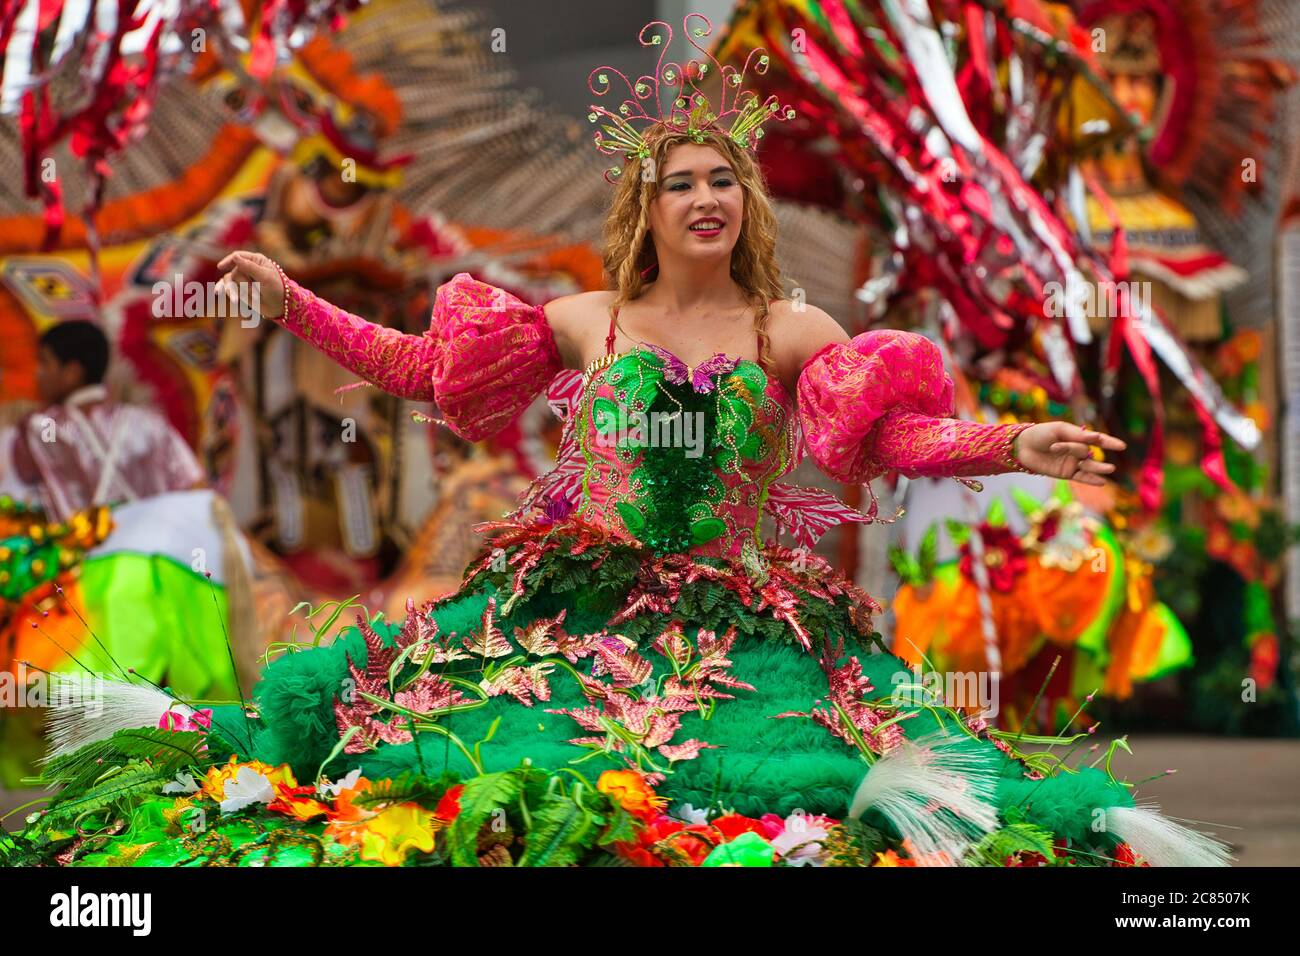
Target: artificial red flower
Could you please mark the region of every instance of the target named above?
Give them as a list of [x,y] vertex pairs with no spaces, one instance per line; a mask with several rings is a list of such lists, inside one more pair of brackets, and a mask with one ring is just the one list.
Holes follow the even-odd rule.
[[706,825],[689,825],[664,813],[660,813],[646,820],[635,841],[615,844],[615,850],[637,866],[662,867],[667,865],[666,860],[652,849],[655,845],[667,840],[674,849],[686,856],[692,865],[699,866],[717,844],[722,841],[719,834],[713,827]]
[[454,820],[460,813],[460,797],[464,789],[464,784],[457,784],[449,789],[440,800],[434,812],[434,816],[438,819],[448,823]]
[[[1002,593],[1008,593],[1013,589],[1017,577],[1025,571],[1027,563],[1023,546],[1019,538],[1009,528],[985,523],[979,529],[984,551],[983,563],[987,571],[990,587]],[[969,538],[961,547],[960,569],[963,575],[973,580],[973,556]]]
[[711,825],[723,835],[728,842],[747,832],[755,832],[769,841],[781,833],[783,829],[783,821],[778,821],[778,825],[775,829],[770,825],[762,821],[735,814],[727,814],[711,821]]
[[1250,673],[1259,691],[1266,691],[1272,687],[1277,675],[1280,655],[1277,637],[1270,632],[1258,636],[1250,647]]
[[1116,848],[1112,867],[1150,867],[1150,863],[1142,859],[1128,843],[1120,843]]

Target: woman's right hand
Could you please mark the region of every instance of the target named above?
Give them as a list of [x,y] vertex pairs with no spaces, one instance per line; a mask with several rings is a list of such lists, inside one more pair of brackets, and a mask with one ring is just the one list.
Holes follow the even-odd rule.
[[[239,304],[241,289],[251,287],[257,290],[257,304],[260,315],[269,319],[279,318],[283,314],[285,290],[280,271],[272,260],[259,253],[241,250],[230,253],[218,263],[218,269],[225,272],[219,282],[219,290],[225,293],[233,304]],[[247,293],[242,297],[245,304],[251,304],[253,300]]]

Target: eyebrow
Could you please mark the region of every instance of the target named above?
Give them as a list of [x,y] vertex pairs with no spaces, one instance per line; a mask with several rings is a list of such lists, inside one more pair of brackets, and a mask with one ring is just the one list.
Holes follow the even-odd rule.
[[[691,170],[682,170],[668,174],[663,177],[664,181],[677,177],[691,175]],[[715,167],[709,171],[709,176],[721,172],[733,172],[730,166],[725,165]]]

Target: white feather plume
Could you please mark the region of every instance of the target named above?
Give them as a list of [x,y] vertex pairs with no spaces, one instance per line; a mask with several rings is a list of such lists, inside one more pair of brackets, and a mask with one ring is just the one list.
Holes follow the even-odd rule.
[[1157,806],[1108,807],[1105,819],[1108,832],[1125,842],[1143,859],[1154,867],[1222,867],[1230,865],[1232,858],[1229,846],[1207,835],[1175,822],[1161,813]]
[[876,761],[858,786],[848,814],[855,819],[870,808],[879,813],[907,840],[918,865],[959,865],[970,844],[998,827],[998,814],[994,800],[998,776],[996,762],[969,747],[969,737],[937,734],[914,741],[906,741]]
[[195,711],[168,694],[150,685],[122,682],[95,675],[52,675],[47,728],[50,738],[50,748],[42,762],[73,752],[87,744],[109,738],[119,730],[158,727],[163,717],[169,710],[186,717],[192,717]]

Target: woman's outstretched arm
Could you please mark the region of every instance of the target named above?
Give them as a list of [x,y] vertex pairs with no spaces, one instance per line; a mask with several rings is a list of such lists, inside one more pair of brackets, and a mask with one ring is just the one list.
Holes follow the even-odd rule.
[[[437,342],[429,335],[410,335],[355,316],[318,297],[284,275],[276,263],[260,253],[236,251],[223,258],[218,267],[227,271],[220,281],[231,300],[255,303],[261,316],[277,322],[345,368],[391,394],[415,401],[434,402],[433,376]],[[251,298],[253,289],[257,290],[256,300]]]
[[[413,400],[435,402],[448,427],[471,442],[487,437],[507,426],[557,375],[564,363],[545,309],[461,271],[436,289],[428,330],[421,336],[408,335],[366,321],[322,301],[287,278],[274,262],[256,253],[236,252],[222,260],[221,267],[232,270],[221,280],[230,294],[258,289],[262,315],[277,321],[354,372],[390,393]],[[239,283],[257,283],[241,290]]]
[[915,334],[883,330],[850,338],[832,317],[810,305],[797,314],[787,302],[775,311],[772,333],[774,357],[783,378],[797,395],[809,451],[829,476],[848,482],[864,481],[890,470],[914,477],[973,476],[1018,470],[1102,486],[1115,465],[1092,458],[1092,446],[1119,452],[1127,446],[1119,439],[1066,422],[986,425],[952,418],[952,387],[935,344]]

